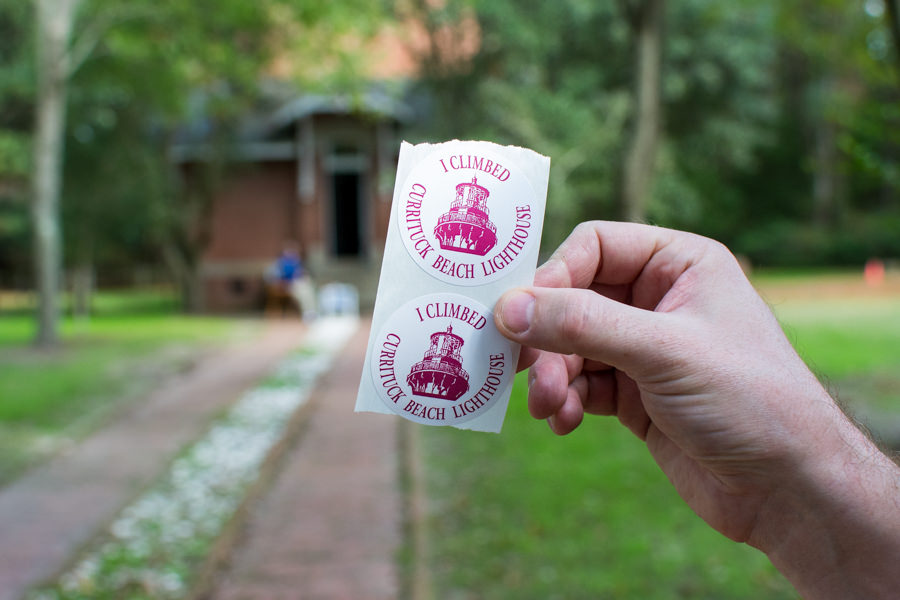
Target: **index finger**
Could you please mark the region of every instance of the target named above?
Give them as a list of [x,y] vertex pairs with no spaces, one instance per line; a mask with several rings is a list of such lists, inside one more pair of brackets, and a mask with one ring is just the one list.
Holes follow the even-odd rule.
[[667,243],[674,232],[656,227],[637,224],[601,221],[592,221],[579,224],[553,254],[548,261],[537,270],[535,277],[535,285],[541,287],[563,287],[586,288],[595,283],[618,285],[633,282],[656,251]]
[[534,281],[536,287],[575,288],[590,288],[604,295],[615,298],[623,296],[622,287],[629,287],[630,304],[651,310],[674,283],[698,258],[699,236],[658,227],[633,223],[593,221],[579,224],[544,265],[537,270]]

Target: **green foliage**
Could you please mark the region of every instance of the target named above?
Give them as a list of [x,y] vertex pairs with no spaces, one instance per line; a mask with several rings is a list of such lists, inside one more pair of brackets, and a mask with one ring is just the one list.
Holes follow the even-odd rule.
[[[0,0],[0,183],[11,178],[21,178],[27,174],[30,166],[31,99],[34,91],[30,36],[31,3],[14,0]],[[0,200],[6,195],[0,184]]]
[[10,286],[12,283],[10,274],[13,270],[13,266],[25,262],[27,255],[28,241],[30,229],[26,207],[23,202],[4,202],[0,196],[0,286]]
[[[896,256],[896,248],[867,215],[895,215],[900,209],[900,173],[896,158],[900,149],[900,97],[887,30],[878,0],[761,2],[746,0],[726,5],[706,0],[667,3],[662,82],[664,132],[648,211],[652,222],[711,235],[771,264],[818,264],[828,259],[853,263],[872,250]],[[627,131],[634,117],[631,101],[633,43],[628,22],[615,3],[586,3],[575,0],[553,3],[472,0],[442,3],[439,9],[422,8],[425,18],[444,25],[475,15],[484,41],[472,60],[457,62],[428,53],[426,87],[435,95],[432,118],[423,138],[480,137],[530,146],[553,157],[545,245],[549,250],[578,220],[614,217]],[[809,251],[789,251],[791,246],[817,246]],[[787,245],[790,229],[800,237]],[[871,232],[880,242],[865,239]]]
[[773,7],[765,2],[738,2],[726,6],[705,0],[695,0],[674,5],[668,14],[666,67],[663,80],[665,111],[665,140],[658,164],[658,176],[649,210],[651,220],[669,226],[700,231],[721,238],[743,222],[743,213],[753,209],[754,202],[740,187],[740,178],[759,169],[759,151],[775,143],[775,124],[778,115],[774,71],[776,47]]
[[24,177],[28,173],[30,166],[30,138],[25,134],[13,131],[6,131],[0,130],[0,172],[7,176],[15,176]]
[[545,246],[555,245],[568,233],[572,223],[596,215],[612,216],[617,157],[621,152],[621,132],[630,113],[627,89],[627,58],[621,43],[622,32],[613,4],[570,0],[556,3],[499,1],[449,2],[437,13],[426,11],[420,18],[443,24],[462,22],[474,9],[483,41],[471,62],[459,65],[451,57],[427,55],[424,64],[439,66],[426,74],[424,82],[434,100],[434,114],[422,136],[432,139],[471,137],[530,147],[552,157],[551,194],[544,233]]
[[[268,44],[268,36],[278,29],[274,14],[279,10],[300,10],[305,3],[277,0],[250,3],[235,1],[215,2],[141,1],[93,0],[86,3],[81,18],[82,37],[73,46],[97,44],[71,81],[64,211],[65,234],[68,262],[87,264],[120,260],[124,249],[126,261],[153,259],[161,246],[169,241],[189,207],[180,195],[165,152],[174,130],[186,120],[198,117],[191,113],[191,99],[204,93],[203,118],[224,124],[235,120],[250,106],[261,71],[277,49]],[[294,13],[281,13],[287,19]]]
[[[451,4],[461,16],[474,9],[483,35],[483,45],[466,69],[436,70],[426,82],[435,94],[435,122],[429,122],[428,134],[435,137],[480,137],[532,147],[553,157],[545,246],[553,247],[578,220],[614,217],[627,128],[631,118],[631,43],[627,22],[614,3],[587,3],[576,0],[555,3],[494,1]],[[718,218],[729,222],[728,203],[722,204],[736,176],[757,168],[756,149],[772,142],[771,124],[777,114],[773,93],[774,21],[772,5],[749,2],[732,3],[726,8],[708,0],[671,3],[667,17],[666,61],[663,84],[666,119],[665,151],[659,162],[660,177],[650,209],[654,221],[696,228],[700,223]],[[734,193],[730,203],[739,204],[746,199]]]
[[[193,3],[176,0],[82,0],[70,49],[72,75],[70,79],[62,210],[66,265],[158,262],[161,246],[174,246],[182,230],[200,228],[191,217],[200,212],[181,193],[166,152],[178,129],[189,123],[217,132],[218,141],[227,143],[237,121],[259,100],[259,88],[276,56],[295,64],[291,74],[298,86],[325,86],[332,75],[346,81],[358,51],[342,51],[339,41],[347,31],[367,35],[377,21],[382,5],[361,0],[329,4],[311,0],[201,0]],[[15,199],[25,201],[35,94],[31,36],[32,5],[16,0],[0,0],[0,202],[9,194],[6,182],[16,177]],[[0,222],[0,248],[16,250],[5,256],[19,257],[27,253],[27,241],[18,229],[11,234]],[[1,266],[23,271],[21,259]]]
[[780,220],[753,229],[738,237],[733,246],[734,250],[749,257],[753,263],[774,266],[808,265],[821,266],[860,266],[870,258],[886,258],[900,256],[900,214],[875,214],[857,215],[847,219],[836,229],[827,229],[809,224]]
[[[709,234],[769,264],[858,260],[864,251],[897,254],[890,242],[873,244],[864,236],[886,237],[868,216],[900,214],[900,86],[883,4],[877,0],[810,0],[714,2],[710,0],[688,0],[667,4],[662,81],[664,130],[648,212],[652,222]],[[387,3],[358,0],[337,3],[308,0],[223,1],[84,0],[71,50],[77,68],[71,80],[63,209],[68,263],[155,259],[161,245],[188,247],[204,210],[202,199],[183,197],[164,152],[179,126],[189,121],[227,143],[234,123],[253,106],[275,55],[293,62],[293,75],[309,89],[355,89],[364,40],[385,21]],[[633,38],[619,3],[488,0],[411,1],[396,4],[398,15],[419,20],[433,38],[423,55],[420,88],[428,116],[411,136],[426,139],[481,138],[531,147],[553,157],[545,246],[552,249],[578,220],[615,217],[627,131],[633,126]],[[0,201],[26,197],[34,93],[30,4],[16,0],[0,0]],[[0,248],[6,265],[27,253],[26,232],[9,213],[24,214],[22,205],[0,216]],[[212,184],[218,176],[215,166],[206,176]],[[801,251],[777,253],[793,244]]]

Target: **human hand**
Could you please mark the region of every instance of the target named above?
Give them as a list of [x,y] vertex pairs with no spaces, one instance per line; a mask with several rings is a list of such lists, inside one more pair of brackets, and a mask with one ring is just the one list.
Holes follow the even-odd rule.
[[756,545],[772,557],[787,550],[778,540],[785,510],[806,510],[810,501],[841,489],[824,489],[836,464],[846,463],[846,448],[853,448],[856,457],[878,453],[848,421],[792,348],[768,307],[750,285],[733,256],[721,244],[690,234],[634,224],[595,222],[580,225],[536,274],[534,288],[509,291],[498,302],[494,317],[502,334],[524,345],[519,368],[529,367],[529,408],[534,418],[548,418],[555,433],[565,434],[577,427],[586,413],[615,416],[641,439],[682,496],[701,517],[727,537]]

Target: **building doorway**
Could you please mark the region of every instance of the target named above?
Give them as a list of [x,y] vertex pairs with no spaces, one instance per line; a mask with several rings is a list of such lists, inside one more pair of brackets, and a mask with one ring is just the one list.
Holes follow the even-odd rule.
[[362,225],[363,221],[361,195],[361,174],[357,172],[340,172],[332,174],[333,212],[331,221],[333,226],[333,253],[339,257],[357,257],[363,255]]

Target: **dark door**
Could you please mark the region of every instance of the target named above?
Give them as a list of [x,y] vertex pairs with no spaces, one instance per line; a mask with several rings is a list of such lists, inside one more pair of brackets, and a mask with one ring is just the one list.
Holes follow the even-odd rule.
[[362,251],[361,226],[360,175],[356,173],[337,173],[333,175],[334,212],[332,221],[333,227],[334,253],[338,256],[359,256]]

